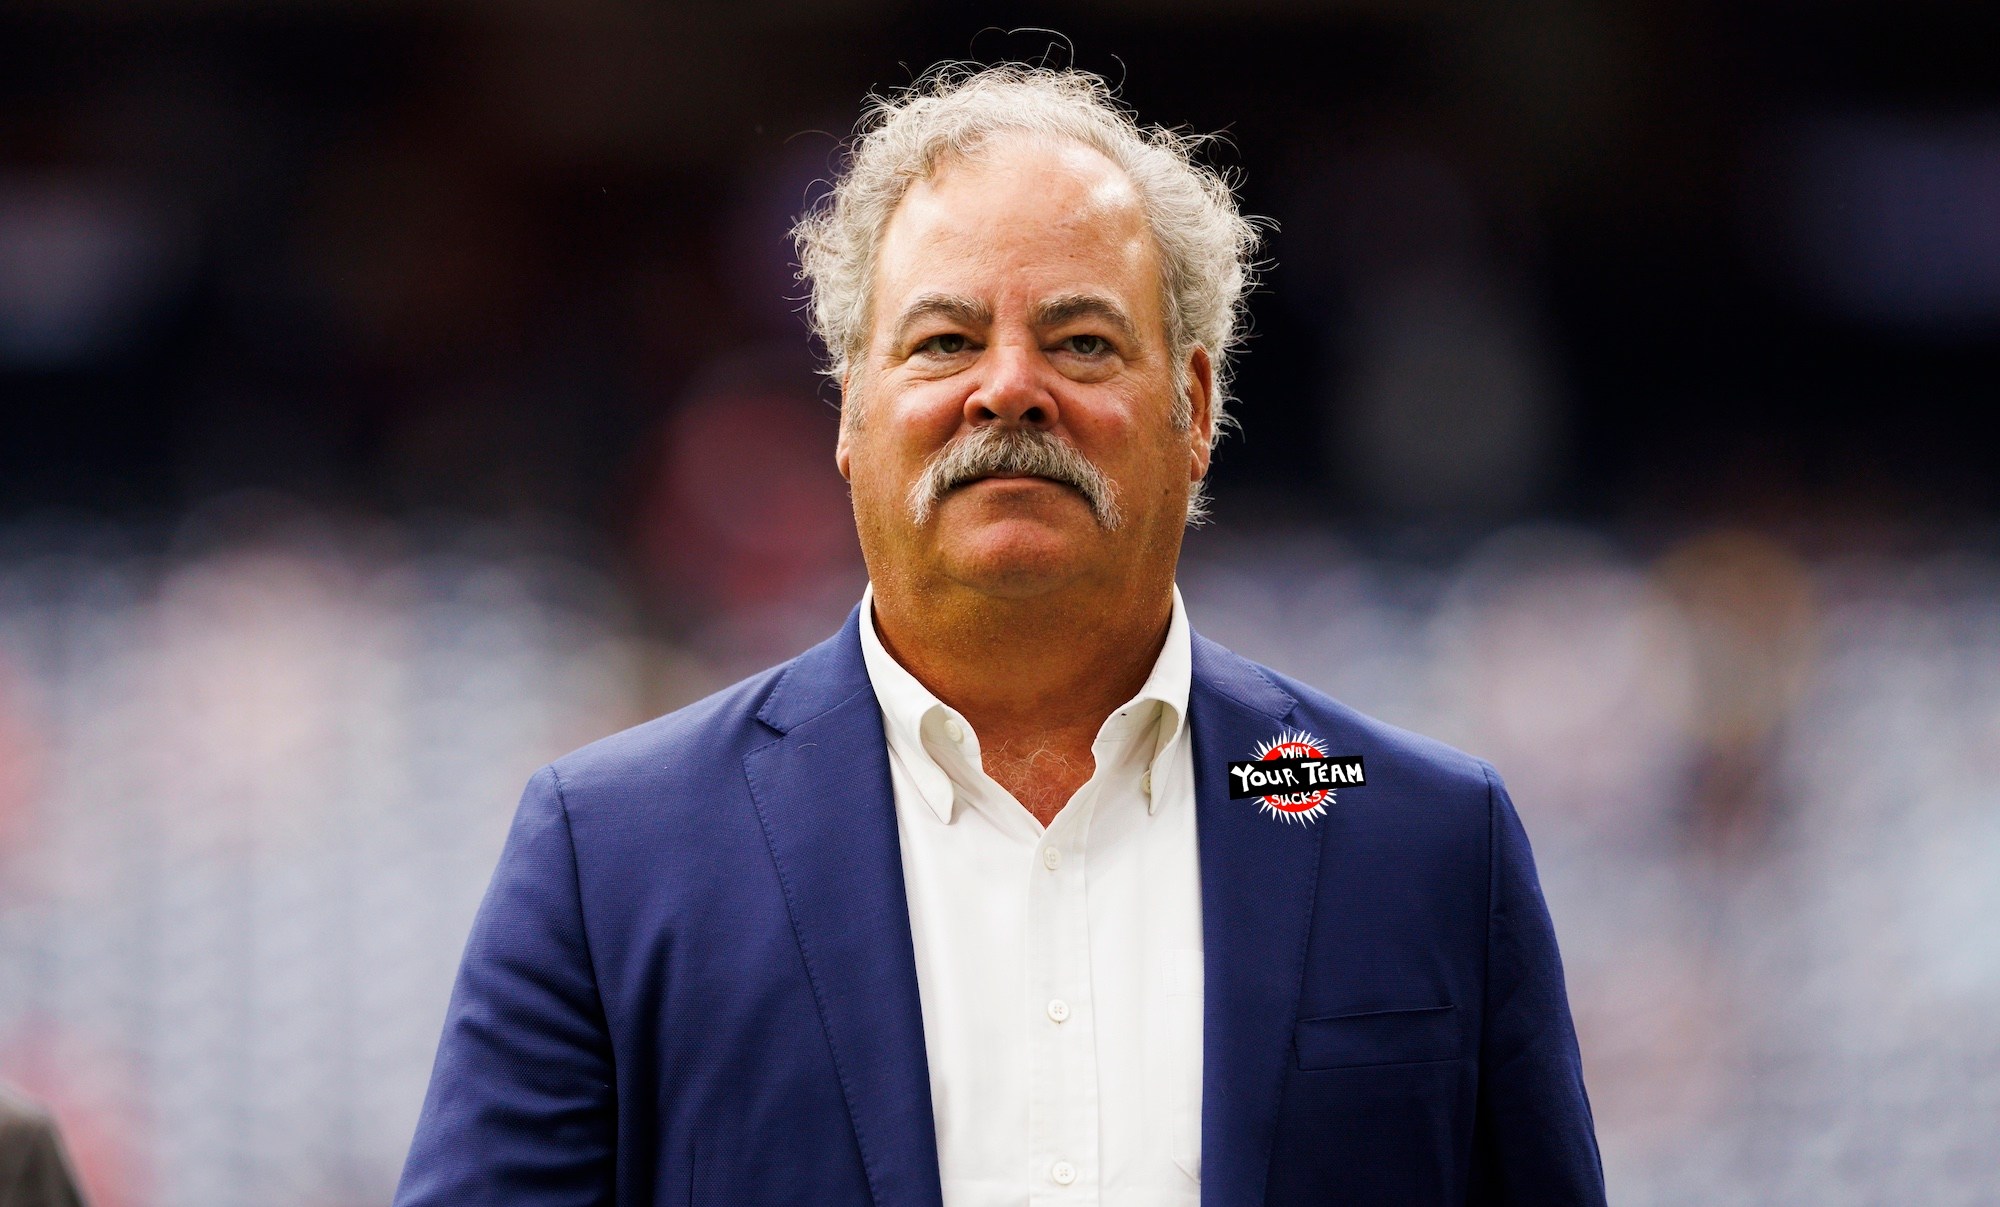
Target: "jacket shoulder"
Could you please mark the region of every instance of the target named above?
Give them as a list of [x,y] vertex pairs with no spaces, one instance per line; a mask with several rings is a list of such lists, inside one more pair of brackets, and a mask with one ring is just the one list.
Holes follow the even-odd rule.
[[1454,788],[1477,792],[1482,799],[1500,779],[1489,763],[1441,741],[1402,728],[1356,710],[1323,691],[1280,672],[1230,653],[1247,670],[1294,700],[1291,722],[1316,734],[1336,746],[1353,746],[1333,753],[1361,752],[1396,768],[1401,776],[1421,778],[1434,788]]
[[789,662],[768,669],[674,711],[597,740],[553,760],[547,769],[571,811],[607,797],[622,797],[637,792],[652,796],[660,788],[706,777],[719,769],[736,770],[743,753],[777,735],[757,718],[761,706],[794,663]]

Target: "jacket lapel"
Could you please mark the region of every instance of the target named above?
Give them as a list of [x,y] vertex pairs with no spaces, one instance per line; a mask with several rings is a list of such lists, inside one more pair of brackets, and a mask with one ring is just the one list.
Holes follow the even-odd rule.
[[1190,706],[1196,785],[1198,845],[1205,957],[1202,1104],[1202,1201],[1205,1207],[1262,1204],[1286,1061],[1290,1055],[1325,826],[1287,824],[1264,815],[1253,801],[1228,799],[1227,762],[1252,757],[1257,744],[1282,730],[1297,701],[1252,666],[1211,641],[1195,636]]
[[860,653],[857,608],[838,635],[803,655],[780,677],[757,717],[783,736],[745,755],[745,769],[839,1077],[875,1203],[880,1207],[939,1206],[942,1198],[919,994],[881,713]]

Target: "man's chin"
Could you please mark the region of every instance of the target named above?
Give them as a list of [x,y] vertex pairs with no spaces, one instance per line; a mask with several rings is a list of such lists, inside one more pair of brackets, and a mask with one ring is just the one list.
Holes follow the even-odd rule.
[[1103,553],[1100,541],[1103,533],[1080,500],[1068,514],[991,516],[939,515],[938,547],[952,578],[976,590],[1002,598],[1030,597],[1066,585],[1087,574]]

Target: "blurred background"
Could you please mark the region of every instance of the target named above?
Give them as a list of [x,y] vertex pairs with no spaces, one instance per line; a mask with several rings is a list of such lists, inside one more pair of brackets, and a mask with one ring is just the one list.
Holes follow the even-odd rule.
[[1987,423],[2000,390],[2000,6],[1925,2],[1256,0],[957,8],[849,0],[733,6],[537,0],[17,0],[0,11],[0,1074],[52,1104],[99,1207],[339,1207],[386,1202],[411,1133],[460,946],[526,775],[563,750],[696,698],[831,632],[864,585],[784,231],[829,175],[863,96],[946,58],[1042,57],[1106,73],[1147,120],[1221,131],[1248,210],[1277,221],[1240,383],[1242,431],[1218,455],[1216,523],[1190,536],[1183,584],[1196,627],[1358,706],[1496,761],[1526,816],[1565,951],[1614,1202],[1625,1204],[1964,1204],[2000,1202],[2000,485]]

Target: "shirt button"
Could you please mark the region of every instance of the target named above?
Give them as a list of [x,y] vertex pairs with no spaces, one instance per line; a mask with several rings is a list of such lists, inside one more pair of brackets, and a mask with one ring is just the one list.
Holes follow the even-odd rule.
[[1149,769],[1143,774],[1141,784],[1142,792],[1149,796],[1152,794],[1153,784],[1153,779],[1151,770]]
[[1052,871],[1056,870],[1060,867],[1062,860],[1062,853],[1058,848],[1051,846],[1043,848],[1043,860],[1045,867]]
[[1070,1015],[1070,1007],[1063,999],[1052,999],[1047,1005],[1046,1009],[1049,1018],[1059,1024],[1065,1022]]
[[1078,1171],[1071,1163],[1064,1161],[1057,1161],[1051,1169],[1051,1177],[1059,1185],[1068,1186],[1076,1180]]
[[953,743],[961,743],[965,736],[965,729],[957,719],[947,719],[944,727],[947,736]]

